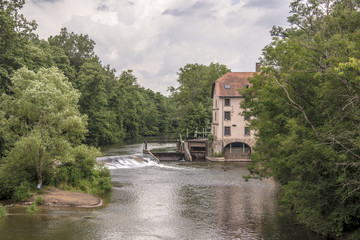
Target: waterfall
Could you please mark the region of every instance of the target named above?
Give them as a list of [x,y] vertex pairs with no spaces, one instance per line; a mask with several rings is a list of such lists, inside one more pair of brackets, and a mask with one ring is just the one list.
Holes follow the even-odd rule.
[[99,163],[104,162],[106,167],[110,169],[117,169],[132,168],[141,167],[154,166],[159,165],[157,161],[152,155],[148,154],[136,154],[134,155],[128,155],[110,156],[98,157],[97,160]]

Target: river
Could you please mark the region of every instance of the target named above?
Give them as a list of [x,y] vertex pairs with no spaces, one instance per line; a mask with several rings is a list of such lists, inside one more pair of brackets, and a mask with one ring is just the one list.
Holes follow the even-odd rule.
[[[241,163],[180,162],[165,162],[158,164],[150,160],[142,162],[137,162],[141,158],[142,143],[130,142],[125,144],[119,144],[103,147],[104,154],[109,156],[116,155],[121,157],[107,162],[112,174],[112,179],[114,186],[114,191],[104,197],[105,203],[102,207],[90,209],[62,208],[42,208],[36,213],[26,213],[24,208],[11,208],[9,216],[0,219],[0,239],[8,240],[35,239],[67,240],[116,239],[217,239],[307,240],[322,239],[299,225],[290,217],[279,216],[277,204],[275,200],[279,187],[273,179],[244,181],[243,176],[248,174],[247,164]],[[170,148],[167,144],[161,147]]]

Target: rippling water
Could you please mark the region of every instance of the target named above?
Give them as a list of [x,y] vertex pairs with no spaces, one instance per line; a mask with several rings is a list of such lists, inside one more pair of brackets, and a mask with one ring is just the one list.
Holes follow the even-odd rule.
[[242,177],[248,173],[245,163],[220,163],[198,162],[194,163],[182,162],[173,162],[157,164],[148,159],[143,163],[140,155],[122,155],[114,160],[108,160],[107,164],[112,168],[111,172],[115,191],[105,197],[105,205],[99,208],[91,209],[57,208],[42,208],[40,212],[31,214],[26,213],[24,208],[11,209],[9,217],[0,219],[0,239],[266,239],[292,240],[315,239],[321,239],[295,223],[291,218],[278,216],[278,208],[275,200],[278,189],[277,183],[270,179],[261,181],[257,180],[244,181]]

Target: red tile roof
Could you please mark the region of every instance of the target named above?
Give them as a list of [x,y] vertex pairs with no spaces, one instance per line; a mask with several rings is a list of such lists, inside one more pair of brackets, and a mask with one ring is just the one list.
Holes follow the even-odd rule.
[[[216,87],[216,91],[218,96],[241,96],[238,89],[242,89],[245,85],[249,85],[249,83],[248,78],[253,76],[256,72],[229,72],[224,75],[216,80],[213,84],[212,87],[211,97],[213,98],[214,94],[215,87]],[[227,88],[224,86],[227,85]]]

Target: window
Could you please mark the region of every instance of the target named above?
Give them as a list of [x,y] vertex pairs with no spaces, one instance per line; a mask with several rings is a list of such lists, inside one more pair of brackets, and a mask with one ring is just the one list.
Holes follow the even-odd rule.
[[230,99],[225,99],[225,104],[223,105],[227,106],[230,106]]
[[216,121],[216,116],[217,118],[216,112],[214,112],[214,121]]
[[225,85],[225,89],[230,89],[230,85]]
[[250,136],[250,128],[249,127],[245,127],[245,136]]
[[231,134],[231,128],[229,127],[225,127],[224,130],[224,135],[226,136],[230,136]]
[[224,112],[224,120],[231,120],[230,117],[230,112]]

